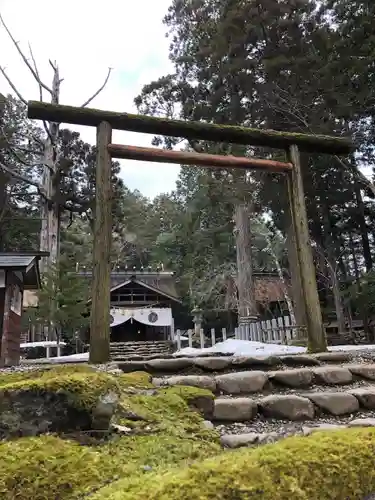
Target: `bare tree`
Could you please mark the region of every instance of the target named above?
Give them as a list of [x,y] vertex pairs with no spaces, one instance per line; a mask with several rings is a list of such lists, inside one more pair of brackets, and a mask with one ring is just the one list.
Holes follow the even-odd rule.
[[[62,210],[68,210],[72,212],[83,212],[88,208],[83,205],[84,200],[76,200],[71,198],[68,202],[61,198],[60,187],[62,179],[65,174],[64,170],[72,165],[61,165],[59,155],[59,133],[60,123],[43,123],[46,136],[38,153],[41,157],[39,165],[44,169],[41,182],[36,181],[26,176],[19,174],[12,169],[1,163],[0,168],[7,173],[36,188],[41,200],[41,212],[42,226],[40,236],[40,250],[49,252],[49,257],[41,260],[41,271],[44,272],[52,266],[57,261],[59,254],[60,219]],[[59,104],[61,84],[63,80],[60,76],[57,62],[48,61],[53,71],[52,85],[50,86],[44,83],[40,76],[34,55],[29,43],[30,59],[25,54],[0,15],[0,23],[5,30],[25,65],[34,78],[39,88],[39,98],[43,102],[43,95],[46,91],[52,104]],[[0,71],[17,97],[27,106],[27,101],[21,94],[15,84],[7,73],[4,67],[0,66]],[[81,105],[86,107],[105,88],[110,76],[111,68],[109,68],[104,82],[94,94]]]
[[285,302],[286,302],[292,326],[296,325],[296,319],[292,300],[289,293],[289,288],[286,282],[283,269],[280,260],[280,249],[278,247],[277,243],[285,245],[286,244],[285,240],[281,234],[281,232],[274,228],[274,235],[263,221],[259,217],[252,220],[253,232],[264,238],[266,245],[265,251],[271,258],[275,265],[278,276],[283,286]]
[[342,294],[340,289],[339,270],[339,259],[333,257],[333,256],[329,246],[327,251],[325,251],[322,246],[315,242],[314,246],[319,264],[317,267],[320,276],[329,283],[332,292],[337,320],[339,334],[345,333],[346,329],[346,322]]
[[[38,152],[40,159],[39,165],[43,171],[41,183],[27,176],[19,174],[13,169],[1,162],[0,168],[12,176],[35,188],[40,196],[41,216],[42,223],[40,235],[40,250],[48,252],[49,256],[41,260],[41,272],[45,273],[56,264],[60,251],[60,234],[61,214],[64,209],[72,212],[85,212],[87,208],[85,201],[70,197],[69,202],[63,198],[60,189],[63,178],[71,166],[69,162],[61,162],[59,155],[59,141],[60,123],[43,122],[45,137],[40,143],[40,148]],[[52,85],[50,86],[44,83],[40,76],[37,64],[30,43],[29,48],[30,58],[27,57],[5,23],[0,13],[0,22],[25,65],[35,80],[39,88],[39,100],[43,101],[43,93],[47,93],[52,104],[59,104],[61,84],[63,80],[60,75],[58,66],[56,62],[49,61],[53,72]],[[0,66],[0,71],[19,100],[27,106],[27,101],[21,94],[16,85],[6,71],[4,67]],[[103,84],[81,106],[86,107],[105,88],[110,76],[111,68],[109,68]],[[51,320],[49,324],[49,330],[48,335],[51,340],[57,333]],[[11,152],[17,157],[16,145],[8,144]],[[54,301],[51,296],[51,319],[53,316]]]

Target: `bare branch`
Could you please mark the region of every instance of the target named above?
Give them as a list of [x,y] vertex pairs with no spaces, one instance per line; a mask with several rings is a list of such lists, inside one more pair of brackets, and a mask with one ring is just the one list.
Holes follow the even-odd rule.
[[56,61],[54,64],[49,58],[49,63],[54,71],[56,72],[57,68]]
[[34,67],[35,72],[38,78],[37,82],[38,82],[39,89],[39,93],[40,101],[43,101],[43,88],[40,82],[40,79],[38,70],[36,62],[30,43],[28,43],[28,45],[31,57]]
[[[39,92],[40,101],[42,102],[43,100],[43,86],[42,86],[40,77],[35,58],[34,57],[30,43],[29,44],[29,49],[30,53],[33,63],[35,72],[38,78]],[[52,143],[52,140],[49,128],[46,121],[44,119],[43,121],[43,126],[46,133]]]
[[373,194],[375,197],[375,187],[373,183],[369,180],[366,177],[358,168],[348,162],[343,161],[340,157],[335,155],[334,157],[344,168],[348,168],[349,167],[359,181],[363,183],[365,187],[369,189]]
[[32,66],[20,48],[19,45],[14,38],[4,21],[0,13],[0,20],[8,35],[21,57],[23,61],[28,68],[39,85],[40,85],[48,92],[52,94],[52,93],[51,89],[42,82],[37,73]]
[[35,167],[46,166],[48,167],[48,165],[43,162],[35,163],[30,163],[21,158],[15,150],[10,146],[8,146],[9,151],[14,157],[18,162],[26,166],[31,168]]
[[112,69],[113,68],[108,68],[108,72],[104,82],[100,88],[85,102],[81,105],[81,107],[85,107],[86,106],[95,98],[96,98],[105,87],[109,79]]
[[20,100],[26,105],[27,105],[27,101],[20,93],[16,87],[8,76],[3,67],[0,67],[0,71],[3,75],[12,89]]
[[6,172],[14,178],[24,182],[31,186],[36,187],[38,191],[40,195],[42,190],[40,184],[36,181],[33,180],[28,177],[21,174],[8,167],[1,162],[0,163],[0,168],[4,171]]

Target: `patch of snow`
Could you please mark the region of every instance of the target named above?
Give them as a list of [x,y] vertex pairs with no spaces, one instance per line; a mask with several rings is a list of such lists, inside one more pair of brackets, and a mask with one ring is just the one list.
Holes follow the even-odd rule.
[[[231,339],[226,340],[226,341],[218,343],[212,347],[202,349],[189,347],[181,349],[174,354],[177,355],[184,355],[188,356],[201,355],[207,353],[226,353],[238,356],[262,356],[306,353],[307,349],[303,347],[274,344],[251,341]],[[354,351],[375,350],[375,345],[344,345],[340,346],[330,346],[327,350],[336,352],[339,351]]]
[[64,346],[67,344],[65,342],[49,341],[42,341],[38,342],[33,342],[21,343],[20,346],[21,349],[28,348],[45,347],[45,348],[49,347],[53,347]]
[[88,362],[89,358],[89,353],[87,352],[85,353],[81,353],[65,356],[53,357],[49,358],[48,362],[55,363],[66,363],[73,362],[71,363],[78,362]]

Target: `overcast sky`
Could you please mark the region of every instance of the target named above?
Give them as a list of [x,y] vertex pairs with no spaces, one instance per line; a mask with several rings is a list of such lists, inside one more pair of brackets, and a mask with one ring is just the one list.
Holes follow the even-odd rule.
[[[80,105],[101,86],[109,67],[113,68],[110,79],[105,89],[89,106],[106,110],[136,112],[133,101],[144,85],[172,70],[168,57],[168,42],[162,20],[172,0],[108,0],[101,2],[78,0],[53,1],[49,0],[0,0],[0,11],[6,23],[23,50],[27,53],[30,41],[43,81],[50,86],[53,73],[47,60],[57,61],[63,81],[61,91],[61,104]],[[123,160],[121,175],[129,188],[138,189],[145,195],[149,197],[174,189],[179,166]],[[26,100],[39,99],[38,86],[7,36],[4,29],[0,27],[0,62]],[[114,131],[114,142],[143,146],[151,145],[151,135]],[[78,130],[85,141],[95,144],[95,128],[69,125],[70,129]],[[5,79],[0,74],[0,93],[13,93]]]

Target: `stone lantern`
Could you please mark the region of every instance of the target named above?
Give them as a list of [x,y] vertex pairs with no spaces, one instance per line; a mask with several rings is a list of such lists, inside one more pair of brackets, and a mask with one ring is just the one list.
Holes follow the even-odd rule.
[[203,313],[203,311],[197,307],[194,307],[194,308],[191,312],[193,316],[194,330],[194,336],[199,338],[200,334],[200,331],[202,327]]

